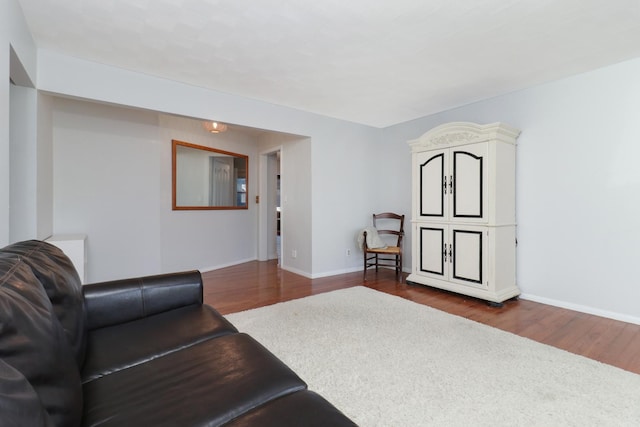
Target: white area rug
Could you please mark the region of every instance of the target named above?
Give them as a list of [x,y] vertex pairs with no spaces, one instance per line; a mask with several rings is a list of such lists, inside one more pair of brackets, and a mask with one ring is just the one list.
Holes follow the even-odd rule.
[[361,426],[601,426],[640,426],[640,376],[441,311],[363,287],[356,287],[313,296],[227,316],[241,331],[249,333],[284,361],[308,383],[310,389],[321,394]]

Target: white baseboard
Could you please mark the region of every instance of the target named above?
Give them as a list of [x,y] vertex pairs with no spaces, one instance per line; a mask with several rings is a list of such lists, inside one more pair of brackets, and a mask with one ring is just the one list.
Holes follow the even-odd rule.
[[256,258],[248,258],[250,259],[239,260],[224,264],[213,266],[197,268],[201,272],[206,272],[228,267],[252,261],[256,261]]
[[[319,278],[328,277],[336,275],[351,273],[356,272],[363,272],[363,266],[361,265],[359,266],[351,267],[339,270],[335,270],[327,272],[319,273],[307,277],[315,278]],[[403,272],[408,273],[412,270],[403,267]],[[385,268],[393,270],[393,267],[379,267],[381,268]]]
[[283,265],[281,265],[281,269],[284,270],[294,273],[307,278],[313,278],[308,272],[300,270],[290,267]]
[[640,325],[640,318],[620,313],[609,311],[587,306],[572,303],[524,293],[518,296],[523,299],[563,308],[589,314],[625,322]]
[[[326,277],[358,271],[362,271],[362,267],[354,267],[347,269],[339,270],[317,274],[311,274],[305,271],[290,267],[282,265],[280,267],[284,270],[312,279],[317,278]],[[219,269],[257,260],[256,258],[240,260],[229,263],[206,267],[202,267],[197,270],[204,272],[213,271]]]
[[337,275],[351,273],[360,271],[361,273],[363,268],[362,266],[357,266],[359,267],[352,267],[339,270],[335,270],[327,272],[320,273],[314,274],[310,276],[309,277],[313,279],[318,278],[328,277]]

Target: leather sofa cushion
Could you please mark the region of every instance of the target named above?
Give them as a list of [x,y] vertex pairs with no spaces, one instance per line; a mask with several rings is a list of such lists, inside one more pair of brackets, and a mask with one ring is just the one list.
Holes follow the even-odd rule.
[[97,329],[88,333],[87,357],[82,372],[82,382],[87,382],[103,376],[192,345],[207,339],[221,335],[237,332],[236,328],[210,306],[202,305],[192,305],[118,325]]
[[4,248],[2,252],[18,255],[31,269],[46,291],[55,313],[63,327],[73,351],[78,368],[82,366],[86,342],[86,317],[80,279],[71,261],[59,248],[43,241],[35,240],[31,240],[12,244]]
[[118,372],[113,373],[84,384],[85,396],[83,425],[104,427],[113,426],[215,426],[220,425],[264,403],[293,392],[306,388],[305,383],[290,369],[258,343],[246,334],[230,334],[214,338]]
[[[59,426],[76,426],[80,424],[82,401],[82,390],[79,372],[70,346],[64,331],[54,312],[46,292],[34,275],[31,268],[24,263],[19,256],[0,252],[0,352],[1,360],[21,374],[29,382],[54,425]],[[0,394],[6,393],[5,387],[14,388],[16,383],[1,384]]]
[[311,427],[339,427],[343,426],[356,427],[356,425],[341,412],[318,394],[308,390],[305,390],[290,394],[258,407],[226,424],[225,427],[296,427],[300,426]]

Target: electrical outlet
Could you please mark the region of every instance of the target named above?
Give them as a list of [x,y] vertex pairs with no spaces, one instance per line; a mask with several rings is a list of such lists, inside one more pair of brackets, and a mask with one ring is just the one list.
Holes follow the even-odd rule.
[[292,258],[297,258],[297,250],[293,249],[291,254]]
[[346,256],[350,256],[351,255],[351,251],[350,249],[346,249]]

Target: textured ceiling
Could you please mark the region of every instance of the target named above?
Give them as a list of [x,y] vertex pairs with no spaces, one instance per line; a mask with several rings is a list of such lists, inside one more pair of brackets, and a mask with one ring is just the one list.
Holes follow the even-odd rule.
[[19,0],[37,46],[93,61],[372,126],[383,127],[476,101],[640,56],[640,0],[191,0]]

